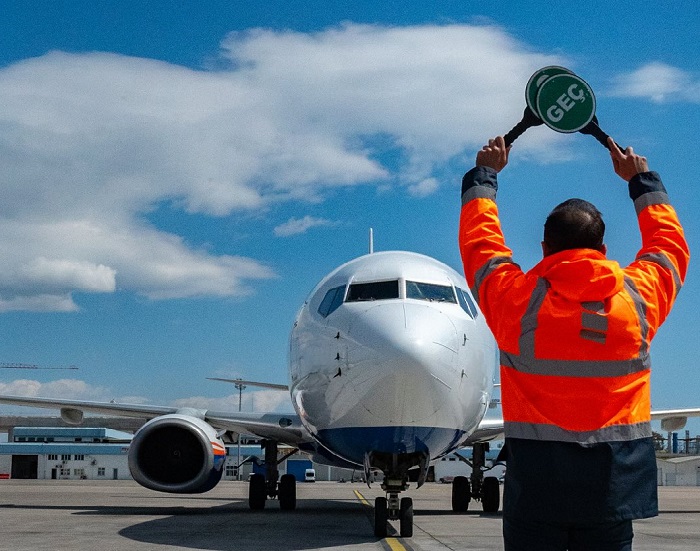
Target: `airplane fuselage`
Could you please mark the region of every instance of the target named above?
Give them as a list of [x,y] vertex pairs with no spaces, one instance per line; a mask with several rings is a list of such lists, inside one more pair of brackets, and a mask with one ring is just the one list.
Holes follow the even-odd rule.
[[495,341],[471,296],[464,278],[447,266],[429,257],[407,252],[381,252],[357,258],[336,269],[317,285],[297,315],[290,339],[290,387],[293,404],[307,430],[326,448],[344,460],[365,466],[370,456],[422,454],[431,460],[453,451],[478,425],[489,406],[497,360]]

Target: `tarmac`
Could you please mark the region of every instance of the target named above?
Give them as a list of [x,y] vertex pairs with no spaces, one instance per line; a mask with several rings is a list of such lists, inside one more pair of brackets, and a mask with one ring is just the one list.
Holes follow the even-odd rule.
[[[381,540],[373,536],[373,497],[383,494],[377,483],[371,488],[358,483],[317,482],[298,485],[296,511],[280,511],[277,501],[268,501],[264,511],[250,511],[247,502],[247,483],[224,481],[209,493],[194,495],[163,494],[147,490],[130,481],[88,481],[0,480],[0,551],[132,551],[251,550],[304,551],[328,549],[353,550],[430,551],[447,550],[494,551],[503,549],[501,533],[502,519],[501,514],[483,514],[479,504],[471,504],[473,510],[459,515],[451,511],[450,485],[430,484],[406,492],[414,500],[414,537],[400,539],[392,529],[389,537]],[[634,551],[697,551],[700,547],[700,487],[661,487],[660,492],[660,517],[635,522]]]

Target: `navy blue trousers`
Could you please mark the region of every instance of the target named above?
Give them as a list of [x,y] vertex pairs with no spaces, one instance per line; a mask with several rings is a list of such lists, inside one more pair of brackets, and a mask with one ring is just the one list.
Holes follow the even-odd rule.
[[503,528],[505,551],[632,551],[633,528],[631,520],[591,524],[575,525],[508,518],[504,517]]

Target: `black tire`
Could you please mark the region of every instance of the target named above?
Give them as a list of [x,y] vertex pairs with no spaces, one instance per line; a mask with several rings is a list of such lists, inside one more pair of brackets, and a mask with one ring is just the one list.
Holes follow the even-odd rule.
[[401,498],[400,503],[400,511],[399,515],[400,523],[400,537],[413,537],[413,507],[412,498],[407,497],[405,498]]
[[464,476],[458,476],[454,478],[452,486],[452,508],[454,512],[467,512],[471,498],[470,483],[468,478]]
[[484,512],[490,513],[494,513],[499,510],[500,500],[500,485],[498,479],[495,477],[486,477],[483,482],[482,493],[482,504]]
[[249,483],[249,508],[252,510],[260,510],[264,509],[267,495],[267,492],[265,476],[261,474],[254,474],[250,476]]
[[374,516],[375,518],[374,535],[379,538],[385,538],[387,535],[388,507],[386,497],[375,497]]
[[278,491],[278,496],[281,510],[294,510],[296,507],[296,480],[294,474],[286,474],[281,476]]

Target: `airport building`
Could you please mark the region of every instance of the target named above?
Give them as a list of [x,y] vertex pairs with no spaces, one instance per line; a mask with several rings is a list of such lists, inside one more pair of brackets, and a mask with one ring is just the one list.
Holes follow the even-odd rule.
[[658,478],[657,482],[659,486],[700,486],[700,456],[696,455],[685,455],[683,456],[657,457],[657,474]]
[[127,463],[127,454],[132,434],[111,429],[97,428],[28,428],[16,427],[8,434],[8,442],[0,444],[0,477],[6,477],[26,479],[131,479]]

